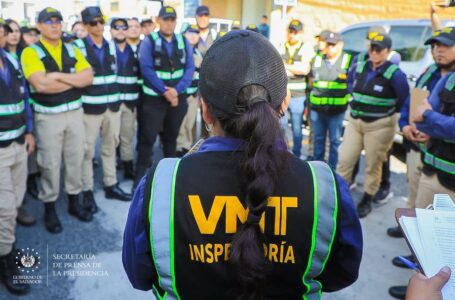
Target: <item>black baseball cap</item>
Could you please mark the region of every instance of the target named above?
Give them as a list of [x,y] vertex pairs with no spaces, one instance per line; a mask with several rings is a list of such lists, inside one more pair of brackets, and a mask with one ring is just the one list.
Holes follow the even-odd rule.
[[126,18],[116,17],[117,18],[112,18],[110,25],[112,27],[115,23],[119,21],[123,23],[124,23],[124,26],[125,24],[127,28],[128,26],[128,22]]
[[200,31],[198,26],[195,24],[191,25],[188,25],[184,31],[184,33],[190,32],[191,33],[195,33],[199,34]]
[[339,33],[335,32],[328,32],[327,36],[325,37],[325,41],[330,44],[336,44],[342,41],[343,41],[342,37]]
[[147,19],[142,19],[140,23],[141,26],[144,26],[146,24],[153,24],[153,20],[150,18],[145,18]]
[[321,41],[326,41],[327,38],[331,32],[330,30],[324,30],[319,33],[320,34],[315,35],[315,38],[317,38]]
[[37,33],[35,34],[40,34],[40,32],[36,27],[32,27],[29,25],[24,26],[20,27],[20,30],[22,34],[27,33],[34,31]]
[[4,28],[4,31],[8,33],[11,33],[12,31],[11,27],[6,23],[4,19],[0,18],[0,27]]
[[381,34],[387,34],[387,32],[385,28],[381,26],[374,26],[370,27],[367,33],[366,39],[368,40],[372,40],[376,35]]
[[104,17],[99,6],[90,6],[85,8],[82,10],[81,15],[83,23],[88,23],[99,17],[103,18]]
[[210,15],[210,11],[208,7],[209,6],[202,5],[200,6],[198,6],[196,10],[196,15],[200,16],[205,15]]
[[391,49],[392,45],[392,41],[389,35],[384,33],[380,33],[382,34],[378,34],[371,39],[370,42],[370,46],[377,46],[382,49]]
[[158,16],[158,17],[163,19],[172,18],[176,18],[177,16],[176,12],[174,8],[170,6],[162,6],[160,10]]
[[303,23],[298,20],[295,19],[291,21],[288,28],[289,30],[293,30],[299,32],[303,30]]
[[63,19],[63,18],[60,12],[54,8],[50,7],[47,7],[40,12],[38,16],[38,23],[41,23],[45,21],[51,19],[49,18],[55,17],[62,21]]
[[451,46],[455,45],[455,27],[446,27],[442,29],[435,31],[432,37],[425,41],[425,45],[429,45],[438,42],[442,44],[447,46]]
[[241,22],[238,20],[234,20],[232,23],[231,30],[237,30],[241,29]]
[[[201,66],[199,87],[203,100],[212,106],[215,116],[220,119],[224,119],[243,114],[248,107],[257,102],[262,101],[268,102],[274,109],[278,110],[287,94],[287,77],[285,68],[280,55],[274,46],[261,34],[245,30],[234,30],[221,37],[210,47],[205,56]],[[245,106],[237,103],[238,95],[243,88],[252,85],[259,85],[265,88],[268,93],[267,99],[252,98]]]

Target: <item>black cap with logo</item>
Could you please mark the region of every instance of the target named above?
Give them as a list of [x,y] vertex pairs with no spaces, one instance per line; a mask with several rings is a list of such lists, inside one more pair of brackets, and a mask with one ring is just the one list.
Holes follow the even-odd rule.
[[455,45],[455,27],[446,27],[442,29],[435,31],[432,37],[425,41],[425,45],[429,45],[438,42],[442,44],[447,46],[451,46]]
[[198,6],[196,10],[196,14],[197,16],[210,15],[210,11],[208,7],[209,6],[202,5],[200,6]]
[[374,36],[370,41],[370,45],[379,47],[381,49],[391,49],[392,47],[392,41],[389,35],[384,33],[382,33]]
[[158,16],[159,18],[163,19],[172,18],[176,18],[177,16],[176,12],[174,8],[170,6],[162,6],[160,10]]
[[293,30],[297,32],[299,32],[303,30],[303,23],[298,20],[295,19],[291,21],[288,27],[289,30]]
[[40,12],[38,16],[38,23],[41,23],[48,20],[53,17],[55,17],[59,19],[61,22],[63,19],[63,18],[60,12],[57,10],[53,8],[49,7],[47,7]]
[[259,32],[258,27],[254,24],[250,24],[244,29],[256,32]]
[[117,18],[112,18],[111,22],[110,23],[111,28],[116,22],[122,22],[128,29],[128,22],[126,18],[116,17]]
[[330,44],[336,44],[343,41],[342,35],[336,32],[328,32],[328,33],[325,37],[325,41]]
[[81,11],[81,15],[83,23],[88,23],[99,17],[102,18],[103,18],[103,14],[99,6],[90,6]]
[[[199,88],[203,99],[213,107],[215,116],[221,119],[243,114],[248,107],[257,102],[264,101],[268,102],[274,109],[278,110],[287,94],[287,77],[285,68],[280,55],[274,46],[261,34],[245,30],[235,30],[228,33],[215,42],[207,52],[201,66]],[[268,93],[267,99],[252,98],[245,106],[238,103],[238,95],[243,88],[250,85],[259,85],[265,88]]]

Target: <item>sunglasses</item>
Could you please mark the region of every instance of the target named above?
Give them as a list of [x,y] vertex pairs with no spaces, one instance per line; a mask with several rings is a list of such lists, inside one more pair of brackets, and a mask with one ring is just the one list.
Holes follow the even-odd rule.
[[43,24],[50,25],[56,24],[59,25],[63,22],[60,20],[54,20],[54,21],[50,19],[43,21]]
[[124,30],[124,31],[128,30],[128,26],[124,25],[114,25],[113,24],[112,29],[117,30]]
[[89,24],[89,25],[93,27],[98,25],[99,24],[103,25],[105,24],[105,20],[103,19],[96,19],[98,20],[93,20],[87,23]]

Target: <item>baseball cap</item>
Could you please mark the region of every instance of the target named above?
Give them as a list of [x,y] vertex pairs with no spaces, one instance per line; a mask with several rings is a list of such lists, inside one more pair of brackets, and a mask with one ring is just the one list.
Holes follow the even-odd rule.
[[164,6],[160,9],[158,17],[163,19],[170,18],[176,18],[177,16],[176,12],[174,8],[170,6]]
[[368,40],[372,40],[376,35],[381,34],[387,34],[387,32],[384,27],[380,26],[374,26],[370,27],[367,33],[366,39]]
[[324,30],[319,33],[320,34],[315,35],[315,38],[317,38],[321,41],[326,41],[326,40],[328,36],[331,32],[330,30]]
[[210,12],[208,6],[202,5],[200,6],[198,6],[196,10],[196,15],[200,16],[205,15],[210,15]]
[[88,6],[90,7],[86,7],[81,13],[82,20],[84,23],[88,23],[99,17],[103,18],[103,14],[101,11],[100,7],[96,6]]
[[0,27],[4,28],[4,31],[10,33],[12,32],[12,30],[10,26],[6,23],[4,19],[0,18]]
[[142,19],[140,23],[141,25],[142,26],[143,26],[148,23],[151,24],[153,24],[153,20],[150,18],[145,18],[147,19]]
[[258,27],[254,24],[250,24],[244,29],[256,32],[259,32]]
[[239,20],[234,20],[232,23],[231,30],[237,30],[241,29],[241,24]]
[[[228,33],[215,42],[208,50],[201,66],[199,88],[203,99],[214,108],[213,112],[217,118],[223,119],[242,114],[254,103],[262,101],[268,102],[274,109],[278,110],[287,93],[287,75],[280,55],[273,45],[261,34],[245,30],[235,30]],[[237,102],[238,96],[243,88],[252,85],[258,85],[264,87],[268,93],[267,99],[252,98],[246,105],[241,105]]]
[[40,32],[36,27],[32,27],[28,25],[29,26],[22,26],[20,29],[20,30],[22,34],[27,33],[34,31],[37,33],[35,34],[40,34]]
[[118,17],[114,18],[112,18],[110,25],[112,28],[112,25],[119,21],[120,21],[125,24],[128,28],[128,22],[126,18]]
[[288,28],[290,30],[294,30],[298,32],[303,30],[303,23],[298,20],[295,19],[291,21]]
[[442,29],[435,31],[432,37],[430,37],[426,42],[425,40],[425,45],[429,45],[438,42],[442,44],[447,46],[451,46],[455,45],[455,27],[446,27]]
[[200,31],[198,26],[195,24],[191,25],[188,25],[184,31],[184,33],[190,32],[191,33],[195,33],[199,34]]
[[326,35],[325,41],[330,44],[336,44],[342,41],[343,41],[342,37],[339,33],[333,32],[328,32],[327,37]]
[[63,18],[60,12],[57,10],[51,7],[47,7],[41,11],[40,12],[38,16],[38,23],[41,23],[48,20],[53,17],[55,17],[59,19],[59,20],[63,20]]
[[370,41],[370,45],[372,46],[374,45],[379,47],[382,49],[390,49],[392,46],[392,41],[389,35],[384,33],[380,33],[382,34],[378,34],[371,39]]

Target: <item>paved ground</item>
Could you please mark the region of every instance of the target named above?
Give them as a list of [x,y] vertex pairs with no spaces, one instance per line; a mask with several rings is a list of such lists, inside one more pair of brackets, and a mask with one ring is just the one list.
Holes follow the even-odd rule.
[[[28,199],[26,205],[38,220],[38,224],[31,228],[18,227],[17,234],[18,238],[17,247],[36,251],[41,260],[35,275],[41,276],[42,283],[34,285],[31,293],[23,297],[12,297],[0,284],[0,300],[9,299],[82,299],[107,299],[111,300],[124,299],[154,299],[151,292],[144,293],[132,289],[123,270],[121,259],[122,233],[130,203],[104,199],[102,189],[100,167],[96,171],[96,197],[100,210],[91,223],[82,223],[67,214],[67,201],[65,196],[61,195],[57,203],[58,211],[64,227],[63,234],[51,235],[45,230],[42,218],[44,206],[36,200]],[[386,205],[375,209],[362,223],[364,235],[364,253],[359,280],[352,286],[340,292],[324,295],[323,299],[391,299],[386,292],[389,286],[397,284],[406,284],[413,272],[393,267],[390,261],[396,254],[407,254],[408,250],[403,240],[389,238],[385,233],[386,228],[395,225],[393,214],[394,208],[403,206],[406,195],[405,164],[394,158],[392,162],[392,180],[395,197]],[[361,184],[364,177],[358,176],[359,187],[352,192],[357,202],[361,195]],[[132,181],[122,181],[121,186],[129,191]],[[68,254],[80,254],[86,257],[67,257]]]

